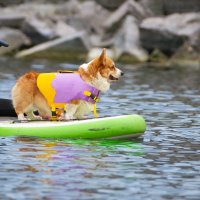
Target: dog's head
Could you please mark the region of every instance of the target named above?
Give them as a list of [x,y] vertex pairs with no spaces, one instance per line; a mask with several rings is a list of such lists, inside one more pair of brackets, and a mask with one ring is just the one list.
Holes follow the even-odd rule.
[[106,54],[106,49],[103,49],[101,54],[98,58],[97,57],[94,61],[97,67],[98,71],[102,77],[106,78],[108,82],[110,82],[118,80],[123,74],[123,72],[115,66],[115,64]]
[[79,71],[80,73],[87,82],[88,80],[93,82],[95,81],[99,83],[99,85],[101,81],[103,85],[107,83],[109,86],[111,82],[116,81],[123,75],[123,72],[115,66],[115,64],[113,60],[106,55],[106,50],[105,47],[102,51],[101,55],[93,60],[87,64],[83,64],[80,68]]

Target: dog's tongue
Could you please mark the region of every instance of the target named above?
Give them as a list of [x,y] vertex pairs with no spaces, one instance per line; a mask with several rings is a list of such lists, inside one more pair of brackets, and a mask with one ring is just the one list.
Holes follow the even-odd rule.
[[118,78],[113,77],[115,76],[110,75],[109,78],[111,80],[118,80]]

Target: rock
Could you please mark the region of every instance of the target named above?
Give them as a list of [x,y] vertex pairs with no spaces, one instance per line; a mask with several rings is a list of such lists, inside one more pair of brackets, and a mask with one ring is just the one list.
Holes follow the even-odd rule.
[[32,16],[28,18],[27,18],[22,27],[22,31],[28,36],[31,38],[32,42],[33,45],[41,43],[49,40],[54,38],[55,37],[54,28],[55,24],[48,18],[45,18]]
[[[101,55],[102,49],[103,48],[94,48],[90,49],[90,50],[87,55],[87,61],[89,62],[94,59],[100,55]],[[114,60],[115,60],[115,54],[113,50],[112,49],[108,49],[107,47],[106,52],[107,56]]]
[[177,1],[164,0],[164,6],[165,14],[167,15],[175,13],[180,13],[195,12],[199,12],[200,10],[200,1],[198,0],[175,0]]
[[193,50],[200,53],[200,30],[198,31],[195,33],[194,33],[192,37],[190,37],[189,43]]
[[0,2],[0,6],[10,6],[20,4],[25,2],[25,0],[1,0]]
[[180,36],[185,36],[189,37],[191,36],[198,31],[200,31],[200,13],[189,13],[185,14],[174,14],[167,16],[164,20],[164,26],[163,28],[167,31],[171,33],[173,33]]
[[101,36],[97,34],[93,34],[91,35],[90,36],[90,42],[92,47],[102,47],[100,48],[110,47],[112,46],[114,39],[112,38],[108,39],[104,39],[104,41]]
[[10,14],[2,14],[0,17],[0,27],[5,27],[20,28],[22,25],[25,19],[25,16],[24,15],[16,14],[8,13]]
[[113,47],[116,53],[116,57],[119,58],[123,56],[124,55],[134,57],[134,60],[142,62],[146,61],[148,59],[148,55],[140,45],[140,34],[137,20],[135,17],[131,16],[127,16],[121,28],[114,38],[114,42]]
[[184,37],[180,37],[171,33],[166,32],[164,31],[153,29],[147,29],[142,27],[140,30],[141,32],[141,37],[140,35],[141,43],[142,47],[149,51],[150,52],[154,50],[154,49],[158,49],[165,53],[165,54],[170,55],[174,53],[184,42],[186,38]]
[[149,16],[149,14],[147,10],[145,10],[143,6],[142,6],[138,3],[133,0],[128,0],[120,6],[116,11],[114,11],[104,23],[104,27],[107,28],[111,27],[123,20],[125,16],[130,14],[134,16],[139,20],[142,20],[148,16]]
[[171,54],[175,52],[178,48],[182,46],[184,42],[190,38],[199,30],[200,30],[200,14],[196,13],[190,13],[186,14],[176,14],[170,15],[166,17],[154,17],[146,19],[142,22],[140,27],[141,29],[141,38],[142,46],[150,51],[151,51],[156,48],[164,52],[165,53]]
[[[110,14],[110,12],[103,8],[99,5],[93,1],[86,1],[86,2],[79,4],[77,12],[75,15],[72,15],[68,17],[66,23],[78,30],[85,30],[89,33],[97,34],[95,33],[97,33],[101,35],[103,34],[103,23],[101,22],[105,21]],[[97,14],[98,12],[98,16]]]
[[82,17],[75,15],[77,16],[71,16],[67,17],[66,22],[65,20],[66,24],[67,24],[75,29],[79,31],[84,31],[82,30],[90,31],[91,25],[90,27],[90,23],[86,22],[88,21],[83,18],[80,18]]
[[174,1],[166,0],[140,0],[141,4],[142,4],[146,7],[144,8],[148,8],[156,15],[169,15],[175,13],[182,13],[195,12],[199,12],[200,10],[200,1],[198,0],[178,0]]
[[28,45],[30,42],[30,40],[20,31],[15,29],[7,28],[1,28],[0,31],[0,38],[3,40],[7,41],[9,45],[9,47],[4,48],[0,48],[0,55],[6,54],[18,49],[22,46],[24,45]]
[[78,59],[79,56],[86,55],[89,50],[90,47],[85,32],[77,32],[79,33],[69,35],[47,42],[41,44],[31,48],[30,49],[19,52],[16,56],[18,58],[26,57],[27,56],[38,57],[57,58],[73,58]]
[[[190,39],[189,41],[186,41],[175,53],[170,59],[169,61],[170,65],[184,67],[188,67],[188,65],[191,69],[191,67],[200,69],[200,49],[192,47]],[[198,43],[197,44],[198,46]]]
[[68,36],[66,35],[71,35],[76,33],[76,30],[72,27],[68,25],[63,21],[58,21],[55,26],[54,31],[55,35],[61,37]]
[[149,56],[149,61],[155,63],[160,63],[167,62],[168,58],[165,54],[158,49],[154,49],[153,51]]
[[1,8],[1,15],[8,14],[13,15],[11,14],[22,15],[28,17],[36,15],[43,16],[52,16],[54,14],[57,7],[57,5],[51,4],[46,4],[28,3],[23,3],[25,4],[21,4],[7,7],[3,8]]
[[63,20],[63,18],[67,19],[65,18],[69,16],[73,16],[75,15],[79,12],[80,8],[79,9],[80,5],[80,4],[78,0],[69,0],[68,2],[60,4],[57,4],[57,7],[55,9],[55,13],[56,15],[60,15],[62,18]]
[[[151,11],[154,15],[158,15],[161,16],[165,14],[164,7],[164,0],[140,0],[140,3],[147,9],[151,10]],[[174,4],[174,1],[173,2]]]
[[[9,6],[18,5],[23,3],[27,3],[29,1],[25,0],[1,0],[0,2],[0,6]],[[64,3],[69,0],[34,0],[34,3],[40,3],[38,4],[44,3],[42,4],[47,3],[53,3],[57,4],[60,3]]]
[[96,2],[105,8],[112,10],[114,10],[118,8],[123,2],[124,4],[124,0],[116,0],[112,1],[104,0],[95,0]]

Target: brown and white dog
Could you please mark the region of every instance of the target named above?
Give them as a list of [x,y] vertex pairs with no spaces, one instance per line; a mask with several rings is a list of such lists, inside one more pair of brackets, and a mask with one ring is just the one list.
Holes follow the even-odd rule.
[[[29,72],[20,77],[17,81],[15,85],[12,90],[12,99],[14,108],[17,114],[19,120],[24,120],[27,118],[23,115],[26,114],[28,118],[32,119],[37,118],[42,119],[43,116],[51,117],[51,109],[47,101],[37,86],[37,78],[40,73],[33,72]],[[116,67],[114,63],[110,58],[106,56],[106,49],[103,49],[101,55],[90,62],[86,64],[82,64],[77,71],[80,75],[81,79],[90,85],[102,92],[106,92],[110,87],[111,82],[118,80],[123,74],[121,70]],[[80,100],[76,99],[78,100],[74,100],[67,104],[67,110],[65,114],[64,118],[68,120],[72,119],[83,118],[85,114],[87,114],[93,110],[94,105],[86,101]],[[37,110],[40,116],[35,116],[33,111]]]

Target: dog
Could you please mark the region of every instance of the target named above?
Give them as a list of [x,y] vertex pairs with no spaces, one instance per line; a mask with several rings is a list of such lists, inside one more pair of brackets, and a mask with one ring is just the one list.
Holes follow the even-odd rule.
[[[56,94],[60,99],[59,95],[62,96],[64,95],[66,99],[70,96],[76,96],[74,95],[68,94],[77,90],[75,82],[72,77],[72,82],[64,84],[58,84],[56,89],[56,82],[60,81],[61,79],[66,80],[68,79],[67,73],[60,73],[51,75],[58,77],[53,79],[51,86],[45,86],[45,85],[40,88],[39,81],[42,84],[47,84],[48,81],[43,81],[42,77],[44,78],[49,74],[33,72],[28,72],[19,78],[16,83],[12,89],[12,100],[14,108],[19,120],[36,119],[51,118],[53,113],[51,105],[56,98]],[[86,64],[82,64],[78,69],[71,77],[76,76],[76,78],[79,77],[78,82],[80,82],[87,87],[94,89],[97,93],[104,92],[108,91],[112,82],[116,81],[124,74],[121,70],[115,66],[113,60],[106,55],[106,50],[105,47],[102,51],[101,55]],[[98,95],[95,96],[91,91],[83,91],[84,95],[90,100],[86,100],[78,97],[71,98],[62,102],[57,101],[57,103],[62,103],[67,105],[66,110],[63,117],[59,116],[67,120],[78,119],[82,119],[94,109]],[[54,100],[49,100],[45,92],[49,91],[47,87],[52,87],[55,85],[52,91],[57,93],[51,95]],[[61,91],[58,92],[63,85],[68,85],[68,90],[64,88],[65,94]],[[38,111],[39,115],[35,115],[34,111]],[[54,109],[55,112],[55,106]]]

